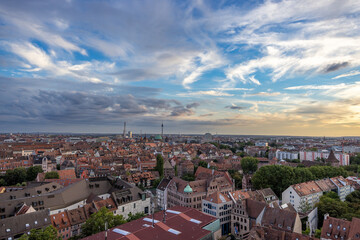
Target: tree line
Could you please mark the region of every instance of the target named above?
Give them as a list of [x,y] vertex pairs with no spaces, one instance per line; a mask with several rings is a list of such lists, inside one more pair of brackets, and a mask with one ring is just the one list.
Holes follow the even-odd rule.
[[0,177],[0,186],[9,186],[22,184],[27,182],[28,181],[34,181],[39,173],[43,172],[42,167],[40,166],[32,166],[26,169],[22,167],[13,169],[7,170],[5,174],[1,179]]

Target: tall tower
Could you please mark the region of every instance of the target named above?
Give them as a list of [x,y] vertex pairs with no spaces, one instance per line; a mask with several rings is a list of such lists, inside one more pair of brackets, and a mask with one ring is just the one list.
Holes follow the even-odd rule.
[[164,126],[162,121],[161,128],[161,136],[163,140],[163,128]]
[[123,136],[124,139],[126,136],[126,122],[124,122]]

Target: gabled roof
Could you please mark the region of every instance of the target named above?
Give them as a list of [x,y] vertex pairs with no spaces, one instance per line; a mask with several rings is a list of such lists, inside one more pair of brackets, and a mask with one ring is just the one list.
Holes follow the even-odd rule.
[[231,202],[231,199],[225,194],[220,193],[222,192],[217,191],[211,194],[207,197],[206,196],[205,200],[211,202],[218,204],[222,203]]
[[157,189],[162,190],[160,191],[164,191],[170,182],[170,179],[164,178],[163,178],[157,187]]
[[[151,240],[155,239],[160,240],[175,240],[192,239],[194,240],[207,238],[212,232],[203,228],[218,219],[201,212],[195,209],[178,206],[166,210],[166,220],[164,223],[164,211],[158,212],[154,214],[154,227],[152,227],[152,221],[151,216],[149,216],[135,220],[113,228],[108,230],[107,237],[108,240]],[[105,239],[105,231],[85,238],[84,240],[101,240]]]
[[6,238],[27,232],[34,228],[35,229],[44,227],[50,225],[51,223],[48,210],[40,210],[42,211],[38,211],[26,214],[23,214],[16,216],[0,220],[0,239]]

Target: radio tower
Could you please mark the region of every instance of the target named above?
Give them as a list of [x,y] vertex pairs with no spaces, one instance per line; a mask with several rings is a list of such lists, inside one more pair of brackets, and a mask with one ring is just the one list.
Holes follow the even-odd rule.
[[124,139],[126,136],[126,122],[124,122],[123,136]]
[[163,128],[164,126],[162,121],[161,130],[161,136],[163,140]]

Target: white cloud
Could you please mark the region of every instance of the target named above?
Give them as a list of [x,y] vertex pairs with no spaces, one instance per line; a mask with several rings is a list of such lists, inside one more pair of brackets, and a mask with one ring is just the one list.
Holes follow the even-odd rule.
[[346,84],[342,83],[341,84],[333,85],[308,85],[298,86],[288,87],[284,89],[286,90],[324,90],[339,89],[346,88],[347,86]]
[[279,92],[259,92],[257,93],[252,94],[250,95],[257,96],[278,96],[282,94]]
[[234,96],[235,95],[224,92],[211,90],[210,90],[206,91],[199,91],[193,92],[181,93],[177,94],[177,96],[184,97],[190,97],[195,96],[193,97],[200,96],[217,96],[221,97],[226,96],[226,97],[230,96]]
[[[197,81],[200,76],[205,72],[219,67],[223,65],[225,61],[221,56],[221,55],[214,51],[210,51],[208,52],[204,52],[199,54],[194,60],[198,58],[200,59],[199,64],[189,75],[184,78],[183,82],[183,86],[188,89],[190,88],[189,84],[190,85]],[[194,62],[195,66],[196,65],[198,63]]]
[[333,79],[337,79],[346,77],[355,76],[360,74],[360,71],[353,71],[343,74],[337,76],[332,78]]
[[214,90],[223,91],[251,91],[255,89],[251,88],[214,88]]

